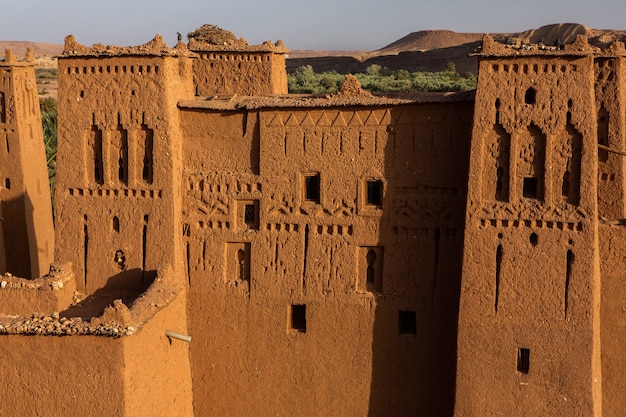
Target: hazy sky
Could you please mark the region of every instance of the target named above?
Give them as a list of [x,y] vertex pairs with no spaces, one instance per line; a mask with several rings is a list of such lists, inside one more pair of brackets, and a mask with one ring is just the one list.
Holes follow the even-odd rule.
[[254,44],[269,40],[283,39],[287,47],[294,49],[352,49],[373,50],[384,46],[411,32],[426,29],[448,29],[460,32],[515,32],[548,24],[571,22],[584,24],[592,28],[626,29],[626,0],[429,0],[307,0],[108,0],[0,0],[0,40],[23,40],[54,43],[62,43],[65,35],[74,34],[79,42],[88,45],[95,43],[123,45],[138,45],[148,41],[159,32],[172,47],[176,40],[176,32],[187,33],[206,23],[215,24],[230,31]]

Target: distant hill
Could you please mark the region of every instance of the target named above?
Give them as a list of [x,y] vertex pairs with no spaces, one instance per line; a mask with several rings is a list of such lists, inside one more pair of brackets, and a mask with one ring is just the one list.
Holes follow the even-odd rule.
[[482,38],[483,33],[459,33],[448,30],[422,30],[424,31],[413,32],[406,36],[386,46],[371,53],[370,55],[386,55],[397,54],[401,52],[412,51],[424,51],[428,50],[452,47],[477,41]]
[[[316,72],[335,71],[342,73],[355,72],[363,72],[370,65],[375,64],[392,69],[402,69],[432,71],[442,71],[448,62],[453,62],[459,73],[477,72],[477,57],[467,57],[479,45],[483,33],[459,33],[448,30],[424,30],[411,33],[378,50],[365,53],[361,52],[353,53],[349,51],[332,55],[326,51],[317,55],[312,51],[298,51],[297,56],[292,56],[287,61],[288,73],[303,65],[311,65]],[[512,43],[542,43],[553,46],[558,39],[565,44],[573,42],[577,35],[587,35],[591,44],[603,47],[615,41],[626,41],[626,30],[591,29],[583,25],[574,23],[558,23],[516,33],[491,33],[492,36],[501,42]]]
[[47,56],[60,55],[63,50],[63,45],[61,44],[41,43],[25,41],[4,41],[0,40],[0,57],[4,57],[4,52],[6,49],[10,49],[18,56],[24,56],[28,47],[33,47],[36,56]]

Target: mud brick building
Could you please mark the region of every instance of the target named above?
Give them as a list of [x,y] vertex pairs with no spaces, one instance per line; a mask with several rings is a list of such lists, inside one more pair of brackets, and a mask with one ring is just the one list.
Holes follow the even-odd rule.
[[[563,50],[530,46],[518,48],[497,44],[486,35],[479,56],[480,68],[477,92],[375,97],[361,90],[356,79],[348,77],[340,92],[326,97],[286,95],[283,42],[249,46],[243,41],[216,45],[198,38],[170,49],[159,37],[140,47],[85,47],[69,36],[59,63],[59,136],[54,265],[49,275],[32,280],[5,276],[0,291],[0,381],[13,386],[13,401],[0,403],[0,412],[14,415],[71,414],[90,401],[89,415],[256,416],[295,415],[414,416],[551,415],[620,416],[624,390],[621,344],[626,339],[621,267],[624,246],[624,118],[622,82],[626,50],[619,42],[603,51],[589,46],[583,37]],[[7,59],[3,67],[15,72],[31,64]],[[20,134],[15,137],[16,148],[30,139]],[[53,396],[48,386],[64,387]]]

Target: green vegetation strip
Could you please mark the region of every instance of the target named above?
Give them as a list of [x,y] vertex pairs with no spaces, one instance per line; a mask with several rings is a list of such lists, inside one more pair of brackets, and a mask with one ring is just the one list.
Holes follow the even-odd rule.
[[[436,72],[413,72],[403,69],[392,71],[375,64],[369,66],[364,73],[353,74],[361,84],[363,89],[374,93],[415,92],[452,92],[472,90],[476,88],[477,79],[475,75],[470,73],[463,75],[458,74],[453,63],[449,63],[444,71]],[[299,94],[328,94],[338,91],[346,75],[332,71],[317,74],[309,64],[298,68],[288,75],[288,87],[290,93]]]

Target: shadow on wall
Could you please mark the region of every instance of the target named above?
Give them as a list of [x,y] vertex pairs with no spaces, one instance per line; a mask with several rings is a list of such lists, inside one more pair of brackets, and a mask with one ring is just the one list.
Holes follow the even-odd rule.
[[[369,417],[404,416],[453,416],[454,409],[457,327],[461,272],[470,125],[443,123],[405,125],[398,120],[418,120],[417,112],[428,112],[436,119],[436,113],[446,111],[443,105],[430,104],[417,107],[397,107],[392,110],[392,126],[385,151],[385,188],[378,246],[384,250],[381,277],[383,281],[372,286],[383,290],[377,294],[372,343],[372,372]],[[471,109],[460,108],[461,112],[473,113]]]
[[135,300],[146,291],[149,286],[153,283],[157,275],[157,271],[145,271],[138,268],[130,270],[124,271],[109,278],[105,286],[97,290],[79,303],[72,306],[60,313],[60,317],[81,317],[84,319],[101,316],[107,306],[112,305],[114,301],[118,299],[122,301],[126,306],[130,308]]
[[[2,236],[0,250],[0,264],[1,272],[9,272],[15,276],[27,278],[37,278],[31,276],[32,266],[30,261],[37,262],[37,259],[31,261],[29,240],[29,236],[35,237],[34,231],[30,230],[33,226],[33,210],[31,202],[25,194],[21,194],[12,199],[1,201]],[[34,246],[38,242],[32,242]],[[5,237],[10,239],[8,242]]]

